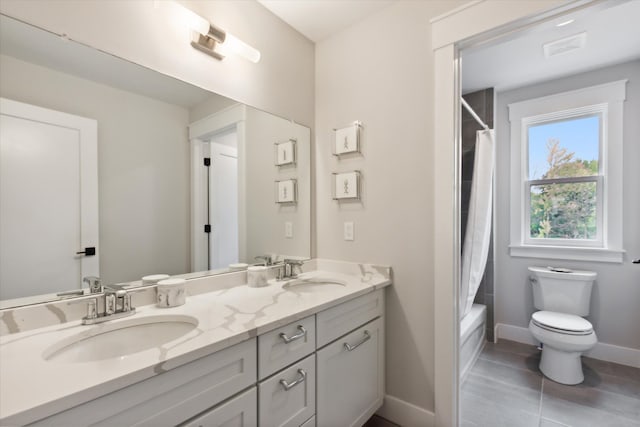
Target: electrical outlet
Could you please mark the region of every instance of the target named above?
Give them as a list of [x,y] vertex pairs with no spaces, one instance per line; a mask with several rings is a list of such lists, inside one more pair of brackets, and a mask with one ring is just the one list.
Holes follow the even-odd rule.
[[347,241],[353,241],[354,239],[354,222],[344,222],[344,240]]
[[285,238],[289,238],[289,239],[293,238],[293,226],[292,222],[285,222]]

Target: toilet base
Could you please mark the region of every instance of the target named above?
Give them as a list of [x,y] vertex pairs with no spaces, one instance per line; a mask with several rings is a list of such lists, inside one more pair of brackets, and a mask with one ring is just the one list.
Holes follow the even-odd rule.
[[544,345],[540,362],[539,367],[543,374],[550,379],[556,382],[567,385],[575,385],[584,382],[584,376],[582,368],[581,357],[582,352],[573,352],[561,351],[553,348],[548,345]]

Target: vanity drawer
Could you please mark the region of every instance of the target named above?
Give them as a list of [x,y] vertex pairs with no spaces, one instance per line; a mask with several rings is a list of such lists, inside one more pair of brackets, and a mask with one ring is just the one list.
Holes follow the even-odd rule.
[[84,425],[107,426],[174,426],[213,406],[234,394],[254,384],[257,378],[256,359],[256,339],[251,339],[150,378],[34,423],[34,425]]
[[316,373],[315,364],[315,353],[305,359],[265,380],[259,383],[258,389],[259,399],[259,426],[264,427],[299,427],[315,414]]
[[317,348],[320,348],[345,334],[378,317],[383,315],[384,309],[384,294],[382,289],[376,291],[346,302],[321,312],[317,314]]
[[249,427],[253,427],[257,426],[257,391],[255,386],[248,391],[220,405],[184,424],[180,427],[221,427],[226,426]]
[[315,349],[316,336],[315,317],[313,315],[298,321],[293,322],[285,326],[269,332],[258,337],[258,367],[259,379],[261,380],[271,375],[279,370],[312,353]]

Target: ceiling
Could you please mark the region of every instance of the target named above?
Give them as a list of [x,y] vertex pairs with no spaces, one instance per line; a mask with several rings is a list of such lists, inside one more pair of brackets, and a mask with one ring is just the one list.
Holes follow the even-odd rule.
[[394,2],[394,0],[256,0],[261,4],[309,39],[314,42],[318,42],[348,27]]
[[[462,92],[467,93],[491,87],[498,91],[502,91],[535,83],[578,73],[640,58],[640,26],[638,22],[640,15],[640,0],[625,1],[613,0],[594,7],[541,24],[506,40],[502,39],[484,46],[462,50]],[[567,52],[545,59],[543,44],[578,34],[586,31],[586,44],[584,48]],[[572,23],[560,27],[556,25],[574,18]]]

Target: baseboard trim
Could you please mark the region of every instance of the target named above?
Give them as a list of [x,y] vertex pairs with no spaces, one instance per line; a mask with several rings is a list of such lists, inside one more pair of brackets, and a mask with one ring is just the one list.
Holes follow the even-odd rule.
[[524,328],[516,326],[505,324],[499,323],[495,325],[494,336],[498,339],[502,338],[508,340],[526,344],[535,345],[539,344],[532,335],[528,328]]
[[435,414],[430,411],[389,395],[385,395],[383,406],[377,411],[377,415],[403,427],[433,427],[435,420]]
[[[640,368],[640,349],[635,349],[598,342],[593,349],[583,355],[592,358],[616,363],[638,368]],[[539,345],[527,328],[498,323],[495,327],[495,337],[532,345]]]

